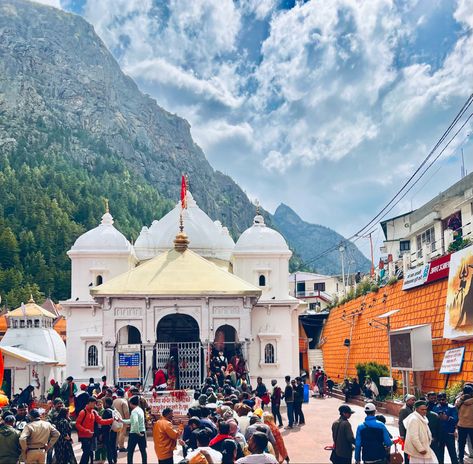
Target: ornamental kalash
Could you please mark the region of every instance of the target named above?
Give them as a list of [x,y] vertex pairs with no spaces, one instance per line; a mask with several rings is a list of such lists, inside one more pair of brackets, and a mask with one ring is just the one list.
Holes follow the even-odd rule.
[[291,252],[283,237],[276,231],[266,226],[263,216],[257,211],[252,226],[243,232],[235,244],[226,228],[218,221],[213,221],[197,205],[190,192],[184,191],[177,206],[162,218],[143,228],[134,247],[114,225],[108,206],[99,226],[80,236],[68,252],[72,264],[70,300],[61,302],[67,322],[67,373],[78,382],[106,375],[108,382],[123,385],[140,383],[146,387],[153,385],[156,369],[161,373],[161,389],[193,389],[201,385],[212,368],[237,378],[247,378],[253,385],[258,375],[267,380],[275,378],[282,384],[285,375],[299,376],[299,340],[298,317],[305,309],[304,303],[289,295],[288,281]]

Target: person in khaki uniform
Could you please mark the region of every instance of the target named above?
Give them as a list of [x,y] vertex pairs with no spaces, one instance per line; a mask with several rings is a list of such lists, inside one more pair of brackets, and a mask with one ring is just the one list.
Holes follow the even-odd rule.
[[[121,388],[116,391],[117,397],[113,402],[113,408],[121,414],[122,419],[130,419],[130,413],[129,406],[127,401],[124,397],[125,393]],[[117,442],[119,451],[126,451],[125,444],[126,431],[127,429],[125,423],[122,428],[118,431]]]
[[31,422],[25,425],[19,440],[23,455],[23,458],[27,464],[45,464],[47,451],[54,446],[60,435],[56,428],[50,423],[40,419],[40,412],[36,409],[32,409],[29,414]]

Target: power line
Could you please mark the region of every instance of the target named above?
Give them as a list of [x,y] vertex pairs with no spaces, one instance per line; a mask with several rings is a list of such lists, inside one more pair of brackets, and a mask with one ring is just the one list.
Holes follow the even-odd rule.
[[318,260],[330,253],[338,249],[340,245],[349,243],[354,244],[366,230],[372,226],[377,221],[389,213],[407,194],[411,190],[443,153],[450,144],[473,116],[473,112],[440,152],[408,189],[407,191],[403,192],[409,185],[409,184],[428,162],[432,157],[438,148],[445,140],[472,104],[473,102],[473,94],[471,94],[453,120],[437,142],[419,166],[387,204],[363,227],[356,232],[352,236],[329,248],[310,259],[302,263],[306,265]]

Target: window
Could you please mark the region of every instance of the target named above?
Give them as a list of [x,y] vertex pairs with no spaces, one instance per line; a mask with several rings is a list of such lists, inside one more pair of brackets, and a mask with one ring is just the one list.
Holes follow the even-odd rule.
[[274,345],[270,343],[269,343],[265,345],[264,354],[264,358],[265,364],[274,364],[275,362],[275,354]]
[[305,296],[305,282],[297,282],[297,296]]
[[422,257],[422,249],[423,245],[427,245],[429,250],[430,247],[430,252],[434,252],[436,250],[435,239],[435,234],[434,227],[432,227],[417,236],[417,254],[419,258]]
[[96,284],[97,286],[102,284],[103,283],[103,279],[102,275],[97,275],[96,280]]
[[27,320],[27,328],[32,328],[33,326],[33,321],[31,320]]
[[25,328],[25,320],[20,320],[20,328]]
[[15,319],[12,323],[12,327],[14,328],[18,328],[18,321],[16,320]]
[[321,305],[320,302],[315,302],[313,303],[309,303],[309,309],[312,310],[320,310]]
[[266,286],[266,277],[264,275],[260,275],[259,278],[259,286],[263,287]]
[[37,318],[35,321],[34,319],[34,326],[35,328],[39,328],[40,326],[40,322]]
[[314,291],[326,292],[325,291],[326,289],[325,282],[321,282],[319,283],[314,283]]
[[88,349],[88,356],[87,365],[90,366],[98,366],[98,351],[96,346],[95,345],[91,345]]
[[399,245],[399,249],[401,253],[410,251],[410,240],[401,240]]

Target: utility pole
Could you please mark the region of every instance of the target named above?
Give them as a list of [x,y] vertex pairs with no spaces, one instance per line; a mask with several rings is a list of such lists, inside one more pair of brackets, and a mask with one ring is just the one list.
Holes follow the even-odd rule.
[[346,295],[346,285],[345,280],[344,261],[344,256],[345,248],[341,242],[339,248],[339,249],[341,260],[341,269],[342,273],[343,291],[345,297]]
[[369,235],[370,244],[371,262],[371,266],[370,275],[372,279],[374,276],[375,271],[374,264],[374,254],[372,236],[372,232],[370,232]]

